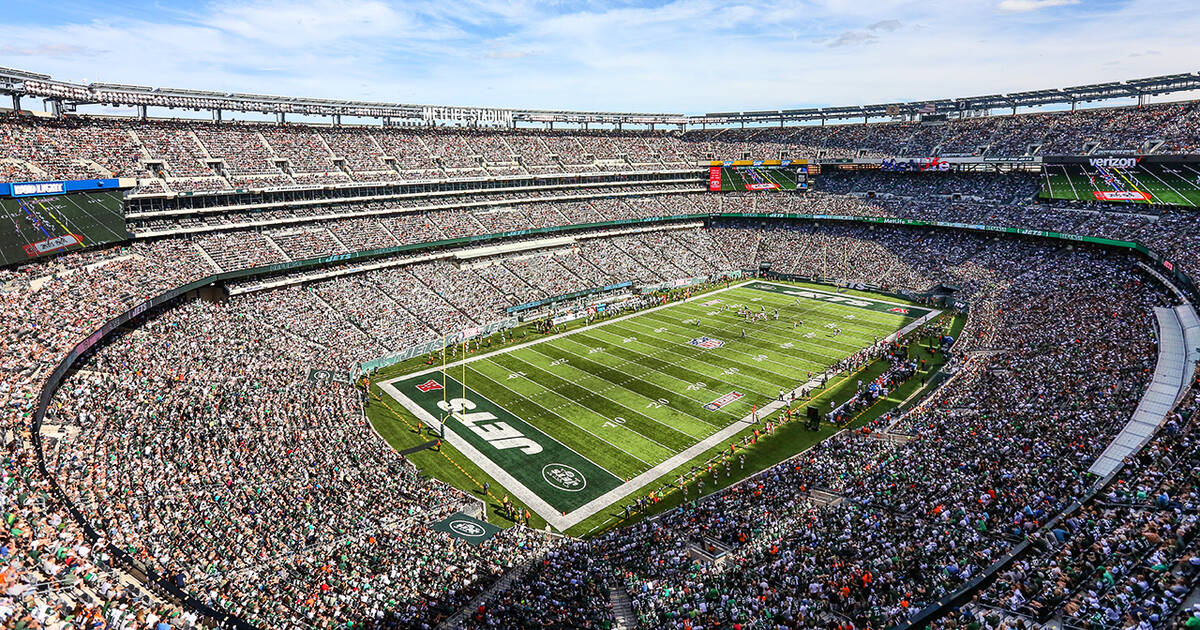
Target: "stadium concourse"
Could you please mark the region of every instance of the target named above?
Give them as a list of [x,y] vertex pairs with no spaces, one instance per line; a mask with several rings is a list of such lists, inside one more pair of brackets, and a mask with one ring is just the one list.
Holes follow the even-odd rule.
[[[198,605],[259,628],[615,627],[615,601],[629,600],[636,625],[651,628],[881,628],[904,625],[1028,541],[1034,548],[932,624],[944,628],[1165,628],[1195,624],[1189,608],[1198,575],[1194,398],[1187,401],[1099,495],[1086,470],[1130,417],[1150,382],[1157,355],[1153,310],[1180,300],[1121,250],[970,230],[833,221],[719,217],[736,213],[831,215],[997,226],[1132,241],[1161,253],[1190,274],[1200,273],[1200,221],[1188,210],[1029,202],[1038,184],[1025,174],[838,175],[810,194],[707,194],[695,182],[634,184],[617,195],[606,189],[504,191],[437,200],[385,200],[169,214],[130,223],[138,239],[0,270],[5,320],[0,397],[9,413],[3,473],[7,528],[0,537],[0,616],[9,627],[191,628],[206,624]],[[758,267],[765,262],[776,272],[917,291],[955,285],[971,313],[955,348],[955,377],[908,413],[884,415],[725,491],[582,541],[515,525],[475,547],[430,526],[478,499],[423,474],[371,429],[360,392],[350,384],[307,379],[313,366],[343,371],[370,359],[503,317],[509,306],[620,282],[651,284]],[[1165,139],[1165,151],[1193,151],[1200,136],[1194,103],[1060,114],[970,119],[931,129],[907,124],[627,134],[403,130],[10,117],[0,123],[6,180],[116,176],[140,177],[140,193],[389,179],[679,168],[729,154],[926,155],[960,145],[1004,153],[1038,144],[1074,154],[1099,137],[1118,150]],[[123,327],[85,355],[53,395],[37,442],[30,431],[43,387],[63,357],[111,318],[165,291],[220,272],[399,245],[413,248],[379,267],[352,264],[244,280],[226,294],[179,298]],[[640,231],[587,225],[568,246],[516,235],[499,242],[536,247],[520,253],[492,252],[466,266],[449,256],[424,257],[421,243],[531,229],[674,216]],[[718,544],[728,552],[718,564],[694,560],[694,547]],[[1087,499],[1082,510],[1049,531],[1042,527],[1074,502]],[[143,581],[149,573],[163,576],[187,601]]]

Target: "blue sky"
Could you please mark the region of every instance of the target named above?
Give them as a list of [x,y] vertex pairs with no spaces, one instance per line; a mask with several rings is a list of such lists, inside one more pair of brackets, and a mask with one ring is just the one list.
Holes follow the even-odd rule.
[[523,1],[506,3],[477,0],[398,2],[375,0],[145,2],[3,0],[0,65],[41,72],[63,79],[305,96],[435,104],[688,113],[870,103],[1007,92],[1200,70],[1200,14],[1194,0],[922,0],[816,0],[757,3],[705,0],[662,2]]

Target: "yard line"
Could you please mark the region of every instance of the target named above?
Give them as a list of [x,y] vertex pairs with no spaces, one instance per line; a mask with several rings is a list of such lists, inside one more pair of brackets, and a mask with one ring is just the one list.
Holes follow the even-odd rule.
[[[1063,170],[1067,180],[1067,182],[1072,190],[1072,193],[1076,199],[1081,199],[1081,198],[1073,183],[1073,179],[1068,169],[1065,165],[1059,165]],[[1095,190],[1099,190],[1098,186],[1092,186]]]
[[[125,240],[128,236],[124,233],[118,234],[111,229],[101,220],[96,219],[89,211],[74,200],[73,195],[64,195],[62,198],[68,201],[78,209],[92,219],[96,227],[102,228],[113,236],[111,241],[116,241]],[[103,210],[107,211],[110,209],[104,206]],[[94,241],[96,237],[92,237]]]
[[[535,368],[541,373],[565,382],[570,386],[583,388],[593,395],[604,399],[638,417],[651,421],[692,440],[698,440],[702,438],[688,433],[664,423],[627,405],[603,395],[603,391],[608,391],[617,387],[615,384],[610,388],[602,390],[594,390],[585,388],[577,383],[556,374],[544,370],[515,355],[509,355],[510,358]],[[544,387],[562,395],[557,388],[553,388],[543,385]],[[579,405],[584,406],[582,402],[576,401]],[[593,377],[601,380],[605,380],[598,377]]]
[[[830,291],[808,286],[794,286],[766,280],[756,280],[731,292],[730,296],[744,296],[747,301],[761,302],[765,301],[769,304],[778,305],[805,310],[803,306],[798,306],[794,303],[797,297],[817,307],[838,307],[862,312],[869,317],[887,317],[889,313],[875,310],[834,300],[823,300],[793,293],[798,291],[849,300],[858,300],[883,305],[929,310],[927,307],[879,299],[874,297]],[[752,287],[754,283],[783,289],[783,291],[776,291]],[[697,304],[690,304],[691,307],[710,308]],[[871,320],[880,323],[885,323],[881,320]]]
[[[561,516],[559,511],[527,487],[504,468],[499,466],[451,428],[444,431],[446,441],[487,473],[509,491],[561,532],[578,522]],[[416,403],[396,389],[394,382],[411,378],[411,375],[382,382],[378,386],[417,418],[428,426],[437,430],[442,427],[442,423],[420,405]],[[621,478],[564,444],[563,446],[585,460],[590,462],[600,470],[617,480]],[[653,472],[655,467],[639,475],[638,479]],[[632,482],[626,482],[616,488],[626,488]],[[548,434],[548,438],[562,444]],[[502,405],[495,403],[499,408],[503,409]],[[579,513],[578,509],[571,514]]]
[[[561,515],[511,476],[452,432],[447,434],[451,443],[473,459],[491,475],[516,494],[556,528],[563,531],[611,505],[617,500],[641,489],[695,457],[721,445],[746,428],[753,416],[747,416],[730,424],[621,485],[597,497],[566,515]],[[388,380],[379,385],[403,405],[408,398],[397,391],[391,382],[414,379],[443,368],[434,367],[429,369]],[[494,359],[539,342],[533,342],[490,355],[483,355],[460,361],[454,365],[486,359],[495,363]],[[427,424],[436,428],[438,420],[418,406],[404,405]],[[940,312],[933,309],[929,314],[887,337],[888,339],[912,329]],[[783,404],[773,400],[759,410],[760,418],[768,417]],[[794,391],[800,395],[803,388],[811,386],[820,380],[821,375]],[[616,322],[634,317],[640,313],[612,320]],[[584,327],[574,332],[588,330],[593,327]]]
[[[666,400],[665,395],[674,397],[681,394],[681,392],[649,382],[640,375],[634,375],[591,358],[557,346],[551,346],[579,358],[579,359],[611,370],[619,371],[627,377],[620,382],[613,381],[589,371],[583,370],[573,363],[567,363],[572,368],[615,385],[651,402],[659,402],[659,400]],[[624,385],[634,381],[640,381],[660,390],[665,396],[655,399]],[[707,427],[719,427],[724,425],[715,423],[696,416],[682,409],[668,404],[662,406],[668,409],[693,418],[699,421]],[[705,403],[701,400],[682,394],[685,399],[701,406]],[[622,362],[634,365],[641,365],[632,360],[622,360]]]
[[[790,381],[794,380],[795,376],[780,373],[766,368],[757,363],[749,363],[742,361],[736,357],[748,357],[753,360],[751,353],[741,351],[732,347],[733,341],[742,341],[738,339],[724,342],[724,348],[730,352],[714,355],[708,351],[692,355],[687,354],[681,351],[690,349],[687,343],[681,343],[676,346],[663,346],[664,351],[700,362],[717,369],[726,368],[728,364],[752,368],[757,371],[779,377]],[[652,334],[668,334],[677,336],[682,339],[689,339],[696,333],[682,333],[668,328],[662,333]],[[775,361],[769,361],[788,369],[795,369],[793,366]],[[759,378],[755,378],[760,381],[776,387],[778,383]],[[639,331],[628,328],[616,327],[620,330],[624,330],[637,335]],[[637,326],[644,326],[653,332],[658,328],[651,328],[647,324],[638,323]],[[661,325],[659,328],[667,328]]]
[[[471,371],[480,377],[493,383],[549,414],[557,417],[576,427],[599,440],[608,444],[619,452],[639,461],[648,468],[655,464],[645,461],[633,453],[611,442],[605,438],[580,425],[555,411],[533,400],[521,393],[508,387],[503,383],[482,372],[475,368],[471,368]],[[631,432],[656,444],[664,449],[669,453],[674,453],[678,451],[661,444],[637,432],[622,425],[614,423],[618,427],[625,428]],[[577,406],[582,406],[569,398],[542,386],[537,382],[527,378],[530,382],[564,400]],[[530,417],[518,416],[523,420],[532,424]],[[492,363],[498,367],[507,371],[502,365]],[[545,430],[537,427],[544,432]]]
[[1183,201],[1194,208],[1197,205],[1156,174],[1151,169],[1145,169],[1144,172],[1148,173],[1153,177],[1164,184],[1167,188],[1176,194]]
[[[1198,175],[1200,175],[1200,171],[1198,171],[1187,164],[1185,163],[1181,163],[1182,167],[1187,169]],[[1197,188],[1200,188],[1200,186],[1197,186]]]
[[[772,324],[769,320],[758,325],[746,322],[735,314],[729,315],[720,314],[706,317],[716,318],[720,321],[728,321],[733,328],[751,326],[756,333],[763,333],[783,342],[795,342],[796,338],[791,335],[792,330],[781,324]],[[846,354],[840,357],[836,355],[830,355],[820,352],[812,353],[834,362],[859,350],[865,345],[871,345],[870,336],[854,331],[844,331],[847,339],[862,339],[862,343],[846,343],[829,339],[829,344],[847,350]],[[704,324],[702,318],[700,327],[718,331],[724,333],[729,333],[729,329],[717,328]],[[824,323],[832,323],[839,320],[830,320]],[[893,326],[888,330],[895,330]],[[798,328],[796,334],[800,333]]]
[[[589,335],[584,338],[595,340],[598,343],[613,343],[610,347],[638,355],[636,359],[622,359],[628,363],[636,363],[673,380],[691,386],[698,382],[704,382],[706,387],[693,389],[688,391],[707,392],[715,396],[722,395],[719,391],[711,387],[711,382],[718,382],[732,387],[732,384],[711,374],[697,370],[682,364],[682,359],[674,362],[659,358],[666,350],[661,347],[641,340],[636,337],[629,337],[601,329],[598,329],[592,333],[600,333],[610,336],[615,339],[622,339],[621,343],[614,342]],[[651,367],[647,364],[638,362],[650,359],[666,364],[662,367],[674,368],[687,372],[703,381],[685,379],[658,368]],[[624,343],[624,339],[632,339],[632,344],[651,348],[655,352],[649,353],[631,349]],[[644,379],[650,372],[646,372],[639,376]],[[689,397],[698,402],[704,402],[694,397]],[[733,416],[734,412],[723,412]]]
[[[1200,190],[1200,183],[1194,183],[1190,181],[1185,180],[1181,177],[1181,181],[1187,182],[1191,188],[1189,192],[1192,194],[1197,194]],[[1200,171],[1198,171],[1184,162],[1181,166],[1186,169],[1197,175],[1200,175]]]
[[[649,402],[657,403],[658,399],[652,398],[635,390],[628,388],[623,384],[642,379],[626,373],[626,379],[621,382],[613,381],[598,375],[591,371],[584,370],[570,361],[564,364],[576,371],[581,373],[590,378],[594,378],[612,384],[613,387],[604,391],[618,388],[626,390],[635,396],[644,399]],[[719,426],[680,409],[667,405],[662,405],[665,408],[690,417],[711,428]],[[603,366],[607,369],[618,370],[618,368],[612,368],[567,349],[556,346],[552,346],[583,361]],[[652,417],[642,413],[653,420],[684,434],[696,440],[701,439],[701,436],[695,436],[679,428],[660,422]],[[678,393],[659,386],[655,386],[672,396]],[[546,356],[550,356],[539,350],[534,350]],[[698,402],[689,398],[693,402]],[[617,404],[622,404],[612,400]]]
[[[729,352],[716,355],[727,362],[746,367],[751,367],[759,371],[771,374],[787,380],[789,383],[797,377],[784,374],[762,367],[761,363],[747,363],[731,356],[732,353],[753,360],[754,355],[740,350],[741,346],[734,347],[734,342],[743,342],[743,340],[735,338],[725,342],[725,347]],[[714,364],[709,353],[703,353],[694,358],[717,368],[724,367]],[[766,362],[791,370],[800,369],[793,365],[773,360],[767,358]],[[701,326],[700,332],[704,332],[707,328],[707,334],[724,334],[730,331]],[[678,336],[683,339],[690,339],[694,333],[690,334],[667,330],[666,333]],[[799,359],[812,363],[819,369],[825,369],[829,365],[807,359]],[[779,384],[772,381],[762,381],[762,379],[756,379],[770,384],[776,388]],[[747,337],[744,343],[748,343],[755,337]],[[637,322],[638,326],[649,326]],[[766,350],[755,346],[754,348],[760,350]]]
[[1142,191],[1129,175],[1125,173],[1120,169],[1114,167],[1110,170],[1120,177],[1136,192],[1150,195],[1152,199],[1158,198],[1151,189],[1147,187],[1146,191]]
[[[894,327],[894,317],[912,318],[914,317],[881,312],[853,305],[795,295],[791,293],[780,293],[746,288],[744,291],[758,291],[759,302],[766,302],[766,305],[784,309],[788,311],[799,310],[801,315],[813,313],[832,319],[845,319],[834,315],[846,312],[859,314],[851,321],[856,325],[863,323],[880,326]],[[813,289],[798,287],[794,288],[762,281],[762,284],[784,287],[791,291],[801,291],[849,299],[858,299],[880,304],[929,310],[925,308],[856,296],[850,296]],[[795,304],[795,300],[804,300],[814,308],[808,308]],[[698,307],[693,304],[685,306],[685,310]]]
[[[697,300],[704,299],[732,290],[753,282],[751,279],[740,284],[722,288],[689,298],[681,302],[673,302],[637,311],[608,320],[592,324],[556,335],[543,337],[535,340],[514,345],[488,354],[465,358],[449,363],[445,368],[457,367],[465,363],[469,363],[487,358],[509,353],[520,349],[566,337],[596,328],[609,325]],[[385,383],[408,379],[442,370],[444,366],[435,366],[423,370],[389,379]]]
[[[867,315],[859,316],[860,310],[856,309],[847,312],[840,310],[828,311],[823,308],[812,310],[803,310],[804,315],[792,315],[793,306],[789,304],[782,307],[780,320],[773,320],[769,315],[767,322],[769,329],[783,331],[785,338],[790,331],[783,323],[785,319],[797,319],[815,316],[823,323],[839,322],[839,328],[845,326],[849,335],[868,337],[878,332],[878,328],[897,329],[896,322],[876,319]],[[709,315],[710,311],[705,311],[702,316],[711,317],[716,317],[731,321],[740,325],[745,325],[745,320],[734,311],[719,312],[719,308],[715,315]],[[854,345],[835,341],[834,345],[848,347],[855,347]],[[844,315],[855,315],[848,319]],[[861,313],[871,313],[862,309]],[[781,322],[773,325],[773,321]],[[659,313],[658,318],[663,317]],[[788,317],[782,317],[785,313]]]
[[[666,363],[668,367],[676,367],[691,372],[697,376],[708,378],[705,374],[691,370],[677,363],[668,362],[656,356],[664,352],[662,348],[643,342],[632,337],[623,336],[607,331],[601,331],[606,335],[611,335],[614,340],[597,338],[589,334],[582,337],[598,344],[609,344],[606,348],[606,355],[613,356],[611,350],[616,349],[638,355],[634,358],[622,358],[618,357],[620,366],[636,366],[648,369],[637,376],[627,372],[631,376],[644,380],[653,372],[660,374],[669,379],[692,386],[696,381],[690,381],[653,367],[643,362],[647,359],[653,359]],[[648,346],[655,351],[650,353],[629,349],[628,344],[624,343],[624,339],[632,339],[631,344]],[[601,362],[596,362],[612,369],[628,370],[628,367],[620,367]],[[703,400],[684,393],[684,397],[703,405]],[[583,342],[571,341],[579,345],[584,346]],[[703,390],[715,394],[714,390],[707,389]],[[668,389],[665,385],[654,385]]]
[[[709,311],[693,312],[692,314],[703,321],[704,318],[716,318],[721,321],[728,321],[731,325],[745,327],[748,322],[734,310],[728,310],[724,312],[708,310]],[[776,324],[768,308],[768,318],[764,323],[764,329],[778,330],[785,333],[790,333],[791,329],[784,326],[785,320],[798,319],[800,316],[781,309],[781,316]],[[849,327],[862,328],[863,324],[851,324],[854,320],[846,320],[842,317],[837,317],[823,312],[818,315],[821,323],[832,322],[840,322]],[[814,311],[804,311],[811,322]],[[835,345],[852,345],[839,342]],[[790,338],[789,334],[783,334],[784,337]],[[661,321],[661,313],[656,321]]]

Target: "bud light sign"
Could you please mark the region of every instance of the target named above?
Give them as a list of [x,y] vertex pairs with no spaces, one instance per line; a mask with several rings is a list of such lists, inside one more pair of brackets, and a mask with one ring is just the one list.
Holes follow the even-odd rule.
[[115,189],[119,188],[119,179],[110,179],[77,180],[57,181],[23,182],[0,184],[0,196],[23,197],[37,196],[58,195],[74,192]]

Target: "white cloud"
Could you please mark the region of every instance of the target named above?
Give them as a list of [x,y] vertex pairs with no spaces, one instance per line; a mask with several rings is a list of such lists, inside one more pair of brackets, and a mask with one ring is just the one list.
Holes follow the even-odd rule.
[[1080,4],[1081,0],[1002,0],[997,6],[1000,10],[1014,12],[1027,12],[1040,10],[1040,9]]
[[531,51],[526,50],[504,49],[493,49],[487,53],[487,57],[493,59],[519,59],[529,57],[535,54]]
[[826,46],[833,47],[854,46],[872,43],[878,40],[876,36],[866,32],[860,31],[847,31],[842,33],[836,38],[830,41]]
[[[300,7],[278,0],[259,0],[246,4],[223,0],[166,17],[150,17],[132,10],[81,23],[7,24],[0,56],[13,56],[13,65],[59,77],[162,86],[400,102],[547,108],[695,112],[858,104],[1027,90],[1195,70],[1186,60],[1200,58],[1200,18],[1192,0],[1131,0],[1104,10],[1081,6],[1066,20],[1055,12],[997,10],[997,0],[774,0],[769,11],[739,0],[674,0],[652,8],[600,2],[558,3],[554,0],[499,3],[476,0],[448,3],[431,0],[322,0]],[[1116,22],[1123,26],[1120,46],[1094,36]],[[1002,0],[1043,4],[1047,0]]]
[[53,58],[76,58],[96,54],[101,52],[86,47],[63,43],[22,46],[5,45],[0,47],[0,55],[7,55],[38,58],[48,57]]

